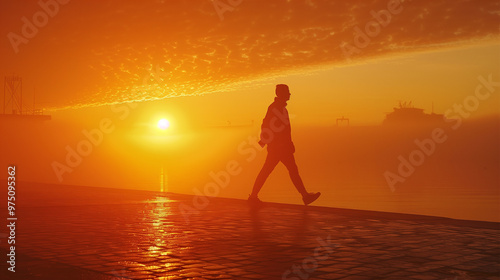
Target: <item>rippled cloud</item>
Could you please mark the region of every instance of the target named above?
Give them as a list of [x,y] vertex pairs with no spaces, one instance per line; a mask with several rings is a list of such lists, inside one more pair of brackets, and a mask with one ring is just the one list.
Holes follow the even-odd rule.
[[[57,16],[29,44],[21,46],[19,54],[14,55],[7,43],[2,44],[2,52],[10,54],[2,71],[10,71],[7,66],[25,67],[46,77],[44,88],[48,90],[49,107],[58,108],[96,106],[116,103],[155,100],[188,95],[199,95],[234,89],[263,78],[316,67],[363,62],[375,58],[402,53],[494,41],[499,39],[500,2],[493,0],[475,0],[447,1],[441,0],[371,1],[309,0],[243,1],[230,10],[224,11],[223,21],[211,0],[157,1],[75,1],[63,6]],[[4,33],[20,29],[19,15],[30,14],[18,7],[18,13],[5,19],[6,24],[0,30]],[[229,5],[229,0],[219,0]]]

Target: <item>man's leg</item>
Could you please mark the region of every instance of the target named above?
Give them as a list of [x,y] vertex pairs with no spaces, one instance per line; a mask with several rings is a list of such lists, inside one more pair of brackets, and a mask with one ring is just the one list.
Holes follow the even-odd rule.
[[279,162],[279,158],[274,154],[268,153],[266,160],[264,164],[255,181],[251,195],[252,197],[256,197],[257,196],[266,180],[275,167]]
[[299,174],[298,170],[293,153],[289,153],[281,157],[281,160],[288,170],[289,172],[290,177],[294,185],[298,191],[302,196],[304,196],[308,194],[305,188],[302,180]]

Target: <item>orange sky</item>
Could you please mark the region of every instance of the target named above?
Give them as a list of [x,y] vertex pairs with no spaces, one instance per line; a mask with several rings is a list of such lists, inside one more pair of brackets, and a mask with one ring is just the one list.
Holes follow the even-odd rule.
[[[23,16],[33,22],[33,16],[44,9],[35,1],[1,1],[1,56],[0,75],[16,73],[24,78],[25,95],[29,97],[36,89],[39,106],[50,109],[88,107],[125,102],[163,100],[171,97],[216,94],[212,97],[202,97],[183,108],[193,118],[201,118],[195,113],[211,107],[210,113],[203,113],[203,121],[210,123],[220,123],[230,119],[236,122],[247,122],[261,117],[263,108],[272,98],[273,83],[289,83],[293,94],[293,106],[298,122],[327,124],[344,114],[360,124],[379,123],[399,100],[409,101],[430,111],[433,101],[436,112],[442,112],[474,90],[479,75],[500,74],[499,40],[500,4],[496,1],[326,1],[243,1],[231,10],[224,11],[222,21],[210,0],[188,1],[111,1],[73,1],[60,5],[45,25],[41,25],[33,38],[26,38],[27,42],[14,44],[9,39],[12,34],[23,35]],[[366,33],[377,12],[382,21],[366,46],[357,44],[356,34],[358,26]],[[481,107],[479,114],[494,114],[498,108],[490,105]],[[346,44],[358,48],[346,57]],[[164,103],[145,103],[154,111]],[[77,111],[74,116],[83,116],[85,111]],[[190,101],[168,101],[186,104]]]

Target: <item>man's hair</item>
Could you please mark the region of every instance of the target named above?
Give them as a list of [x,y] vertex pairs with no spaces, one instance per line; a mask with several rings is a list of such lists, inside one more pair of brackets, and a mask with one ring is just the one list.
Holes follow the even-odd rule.
[[289,88],[288,85],[284,84],[279,84],[275,86],[277,87],[276,88],[275,92],[277,96],[282,96],[280,95],[285,94],[289,92]]

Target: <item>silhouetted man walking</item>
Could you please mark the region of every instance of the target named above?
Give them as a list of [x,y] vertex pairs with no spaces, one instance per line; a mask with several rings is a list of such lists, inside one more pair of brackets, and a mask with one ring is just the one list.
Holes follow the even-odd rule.
[[277,164],[281,161],[287,167],[291,179],[296,188],[302,196],[302,200],[306,206],[316,200],[320,195],[320,193],[308,193],[305,188],[298,171],[294,156],[295,148],[291,138],[291,130],[288,112],[286,108],[287,102],[290,98],[290,94],[288,86],[283,84],[276,85],[276,96],[274,101],[269,107],[261,127],[261,132],[259,144],[263,147],[267,144],[268,155],[262,168],[255,181],[252,192],[249,197],[249,202],[256,203],[260,203],[258,194],[266,180]]

